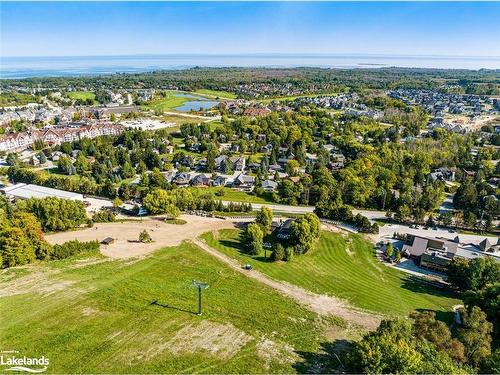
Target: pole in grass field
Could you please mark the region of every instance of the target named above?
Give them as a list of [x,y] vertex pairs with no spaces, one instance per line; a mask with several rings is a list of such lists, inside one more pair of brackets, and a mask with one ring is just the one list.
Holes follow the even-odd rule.
[[207,289],[209,286],[208,284],[200,282],[196,280],[192,280],[192,284],[198,289],[198,311],[197,315],[202,315],[202,291],[203,289]]

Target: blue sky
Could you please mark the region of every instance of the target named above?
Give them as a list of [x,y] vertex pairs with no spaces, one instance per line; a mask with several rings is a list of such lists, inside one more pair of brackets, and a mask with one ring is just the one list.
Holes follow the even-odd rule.
[[432,2],[360,2],[356,3],[330,2],[174,2],[74,2],[70,3],[54,2],[1,2],[0,7],[1,16],[0,53],[4,56],[45,56],[201,53],[287,53],[437,55],[466,56],[500,56],[500,3]]

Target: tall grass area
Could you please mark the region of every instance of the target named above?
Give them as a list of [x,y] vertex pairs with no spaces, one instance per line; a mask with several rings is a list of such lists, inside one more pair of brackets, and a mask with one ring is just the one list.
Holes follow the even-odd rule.
[[314,292],[339,297],[360,308],[391,315],[405,315],[416,309],[429,309],[441,312],[441,317],[447,317],[452,305],[459,303],[452,293],[419,282],[400,271],[387,267],[375,258],[373,245],[358,235],[343,236],[337,233],[323,232],[316,247],[307,254],[296,256],[289,262],[276,262],[266,261],[262,255],[254,257],[245,254],[241,243],[239,230],[229,229],[219,231],[217,238],[211,233],[206,233],[202,237],[210,246],[244,263],[250,263],[258,270],[276,279],[286,281]]
[[[283,361],[283,354],[277,354],[280,348],[291,347],[297,352],[316,353],[320,344],[323,330],[333,325],[332,319],[320,322],[315,314],[299,306],[293,301],[229,268],[193,245],[184,243],[178,247],[162,249],[144,260],[104,261],[98,264],[75,262],[56,268],[48,264],[8,270],[0,275],[0,287],[4,290],[17,290],[18,294],[1,296],[0,313],[0,340],[3,348],[12,348],[19,351],[19,356],[36,357],[43,355],[51,360],[46,373],[291,373],[305,358],[293,353],[290,361]],[[197,290],[190,285],[193,279],[200,280],[211,285],[204,292],[204,315],[197,317]],[[258,349],[263,340],[273,340],[275,347],[268,356]],[[209,351],[224,346],[234,349],[233,353]]]

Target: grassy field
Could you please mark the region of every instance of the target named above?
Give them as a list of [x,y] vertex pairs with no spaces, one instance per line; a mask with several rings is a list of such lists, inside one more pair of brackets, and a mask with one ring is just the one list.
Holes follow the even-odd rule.
[[215,98],[226,99],[236,99],[237,97],[238,96],[234,93],[229,92],[225,91],[214,90],[206,89],[200,89],[193,92],[196,94],[202,95]]
[[[271,204],[273,203],[270,196],[265,194],[262,196],[256,196],[243,191],[239,191],[231,188],[225,187],[205,187],[203,188],[190,188],[198,191],[206,193],[213,193],[218,201],[219,200],[236,202],[255,203],[264,204],[268,203]],[[224,195],[220,196],[216,195],[215,194],[222,189],[224,191]]]
[[345,299],[358,307],[386,314],[405,315],[416,309],[430,309],[441,312],[441,318],[450,318],[448,312],[454,304],[460,302],[449,293],[408,278],[407,274],[388,267],[379,262],[374,256],[373,245],[358,235],[345,236],[324,231],[315,249],[305,255],[297,256],[290,262],[273,263],[265,261],[262,256],[252,258],[243,253],[239,239],[240,231],[229,229],[220,231],[217,239],[210,233],[202,235],[210,246],[244,263],[250,263],[257,269],[274,278],[292,283],[317,293],[332,295]]
[[84,100],[91,99],[95,101],[95,93],[90,91],[71,91],[73,92],[68,92],[68,97],[71,99],[76,100],[81,99],[79,100]]
[[[308,358],[315,356],[322,342],[324,333],[343,329],[332,319],[319,319],[317,315],[299,306],[293,301],[229,268],[193,245],[185,243],[177,247],[163,249],[142,260],[107,261],[98,255],[86,260],[68,260],[7,270],[0,274],[0,285],[2,292],[0,338],[2,348],[19,350],[19,356],[37,357],[43,355],[50,360],[47,373],[276,373],[289,373],[305,367]],[[190,285],[193,279],[201,280],[211,285],[204,293],[204,315],[197,317],[197,290]]]
[[165,97],[158,98],[153,100],[146,105],[145,106],[146,108],[151,109],[155,111],[173,111],[177,107],[181,106],[187,101],[192,100],[185,97],[176,97],[173,93],[169,92]]

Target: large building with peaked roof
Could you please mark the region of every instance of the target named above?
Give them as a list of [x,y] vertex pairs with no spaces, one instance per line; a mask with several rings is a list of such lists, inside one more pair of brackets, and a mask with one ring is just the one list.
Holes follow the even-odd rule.
[[21,151],[31,147],[36,140],[40,140],[50,146],[66,142],[76,141],[83,138],[93,138],[106,135],[117,135],[124,131],[122,126],[109,123],[93,123],[89,125],[78,126],[52,127],[40,130],[36,130],[8,135],[0,139],[0,151],[10,152],[17,151]]
[[478,245],[460,243],[458,235],[453,240],[442,238],[430,238],[413,235],[409,235],[401,249],[402,253],[413,259],[421,267],[439,271],[445,271],[448,264],[456,257],[468,259],[472,259],[480,257],[490,256],[496,259],[497,262],[500,262],[500,238],[497,245],[492,245],[487,238]]

